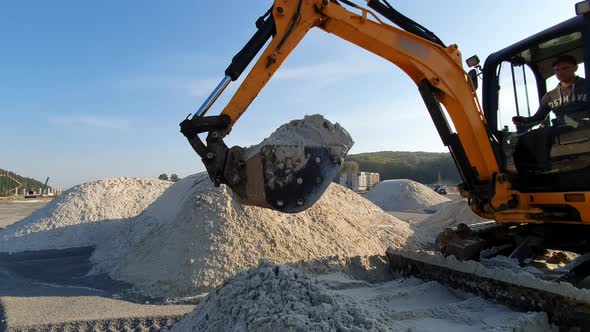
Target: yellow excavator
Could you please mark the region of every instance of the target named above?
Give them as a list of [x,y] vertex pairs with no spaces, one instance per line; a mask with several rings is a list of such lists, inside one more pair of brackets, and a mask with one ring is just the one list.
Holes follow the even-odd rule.
[[[446,255],[453,255],[462,259],[478,259],[483,251],[492,247],[509,256],[525,262],[536,251],[546,248],[568,250],[584,254],[590,252],[590,107],[582,97],[574,109],[559,113],[576,114],[574,123],[548,118],[541,123],[511,129],[504,119],[531,112],[530,92],[543,96],[553,75],[553,61],[560,55],[573,55],[588,74],[590,66],[590,1],[576,3],[576,16],[490,55],[482,68],[476,56],[468,58],[469,73],[464,70],[458,45],[446,45],[432,32],[399,12],[385,0],[367,0],[367,8],[347,0],[275,0],[271,8],[256,21],[257,31],[244,47],[234,56],[221,81],[195,114],[181,122],[181,131],[201,158],[213,182],[229,186],[244,204],[259,206],[289,213],[301,212],[313,205],[331,182],[341,163],[337,158],[323,158],[330,153],[317,147],[305,147],[309,162],[293,177],[304,181],[288,182],[281,186],[269,186],[269,178],[275,171],[273,149],[263,149],[253,156],[246,156],[242,147],[227,148],[223,140],[261,90],[311,29],[317,28],[341,38],[391,62],[405,72],[416,84],[443,143],[447,146],[461,176],[460,193],[467,199],[472,210],[482,217],[495,220],[494,227],[471,228],[464,225],[437,240],[438,249]],[[207,116],[207,112],[228,85],[239,77],[262,50],[261,54],[229,102],[219,115]],[[574,281],[588,275],[589,264],[581,264],[562,280]],[[505,109],[505,96],[514,98],[513,106]],[[482,83],[482,105],[478,100],[477,91],[480,79]],[[406,269],[413,262],[404,259]],[[548,144],[529,144],[537,140]],[[505,82],[507,77],[512,78],[511,84]]]

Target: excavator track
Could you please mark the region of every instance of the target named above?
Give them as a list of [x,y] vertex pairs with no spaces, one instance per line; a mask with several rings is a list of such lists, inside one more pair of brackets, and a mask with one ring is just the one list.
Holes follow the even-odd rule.
[[389,248],[386,253],[392,270],[398,274],[436,281],[449,287],[462,290],[484,298],[496,303],[506,305],[514,310],[526,312],[531,311],[541,311],[546,312],[552,324],[556,324],[562,328],[570,328],[574,330],[590,331],[590,290],[584,289],[579,289],[568,283],[546,281],[529,274],[518,273],[502,269],[488,268],[474,261],[461,261],[452,256],[445,257],[439,253],[425,251],[411,252]]

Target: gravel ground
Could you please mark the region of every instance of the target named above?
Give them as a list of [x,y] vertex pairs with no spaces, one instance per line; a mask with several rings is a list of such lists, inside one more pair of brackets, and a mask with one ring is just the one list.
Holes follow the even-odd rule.
[[52,329],[93,330],[97,327],[103,328],[108,325],[113,331],[128,328],[139,331],[156,329],[169,326],[193,309],[195,305],[154,305],[142,298],[133,297],[133,301],[129,301],[128,285],[114,281],[105,276],[86,276],[91,266],[88,259],[94,249],[88,247],[62,250],[50,250],[9,254],[0,254],[0,331],[9,330],[43,330]]
[[[88,253],[81,255],[62,255],[57,265],[55,257],[45,254],[38,258],[40,251],[25,259],[20,255],[0,255],[0,331],[43,330],[124,330],[147,331],[170,326],[193,309],[195,305],[155,305],[135,303],[123,300],[113,290],[102,287],[91,287],[78,278],[75,283],[63,277],[74,272],[83,273],[89,266],[80,260],[87,260]],[[0,200],[0,228],[5,227],[27,216],[37,209],[44,206],[49,201],[8,201]],[[97,283],[92,280],[85,280],[89,283]]]
[[46,205],[50,200],[24,200],[16,201],[0,200],[0,229],[3,228],[20,220],[31,214],[34,211]]

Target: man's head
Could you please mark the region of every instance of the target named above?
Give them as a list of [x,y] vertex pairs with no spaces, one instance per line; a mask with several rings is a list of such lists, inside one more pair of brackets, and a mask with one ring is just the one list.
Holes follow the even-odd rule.
[[560,55],[553,63],[553,67],[555,74],[557,78],[560,82],[572,82],[576,77],[575,73],[578,69],[576,60],[573,56],[569,55]]

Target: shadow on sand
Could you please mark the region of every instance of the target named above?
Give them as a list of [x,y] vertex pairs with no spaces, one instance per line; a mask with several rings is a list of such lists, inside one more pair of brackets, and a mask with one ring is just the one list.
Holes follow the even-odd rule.
[[40,297],[57,296],[61,297],[78,296],[97,296],[113,298],[123,298],[131,302],[142,303],[149,301],[157,301],[157,299],[150,299],[140,296],[132,290],[131,285],[121,281],[114,280],[105,274],[93,275],[88,275],[92,267],[90,260],[94,247],[79,247],[63,249],[32,251],[26,251],[15,253],[0,253],[0,297],[10,296],[15,297]]

